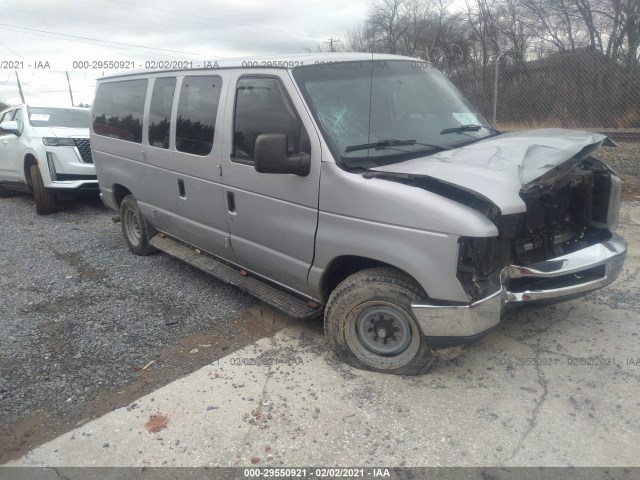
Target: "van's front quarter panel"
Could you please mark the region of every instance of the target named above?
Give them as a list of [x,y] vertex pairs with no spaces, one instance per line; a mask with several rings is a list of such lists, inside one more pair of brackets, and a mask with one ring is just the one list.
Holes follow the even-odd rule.
[[309,283],[313,294],[322,299],[323,277],[334,260],[344,256],[362,257],[388,264],[401,270],[412,276],[423,288],[431,298],[451,302],[468,302],[469,299],[456,277],[456,271],[458,251],[458,236],[425,231],[402,227],[325,212],[320,212],[316,244],[316,257],[309,276]]
[[320,196],[320,208],[318,230],[316,237],[316,255],[309,279],[310,288],[315,295],[321,296],[323,274],[334,259],[349,255],[367,258],[389,264],[406,272],[417,280],[430,298],[450,302],[468,302],[469,298],[457,278],[458,252],[458,240],[460,236],[490,237],[498,235],[497,229],[493,223],[478,212],[455,202],[421,189],[382,179],[366,179],[360,174],[346,172],[332,162],[323,162]]

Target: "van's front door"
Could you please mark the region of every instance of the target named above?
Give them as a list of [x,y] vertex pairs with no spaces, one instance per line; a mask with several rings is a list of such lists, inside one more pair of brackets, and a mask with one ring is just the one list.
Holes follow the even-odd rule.
[[[303,293],[307,293],[307,274],[313,261],[314,243],[318,214],[318,199],[321,151],[319,138],[287,70],[274,70],[258,75],[250,75],[239,71],[231,80],[230,89],[236,90],[226,107],[224,144],[223,183],[228,225],[233,251],[240,264],[249,270]],[[311,168],[308,175],[258,173],[253,166],[255,140],[260,134],[278,133],[287,135],[289,154],[304,152],[311,156]]]

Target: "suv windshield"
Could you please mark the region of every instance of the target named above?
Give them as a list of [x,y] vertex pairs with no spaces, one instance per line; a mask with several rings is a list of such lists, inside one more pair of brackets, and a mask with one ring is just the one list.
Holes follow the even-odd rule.
[[56,127],[79,128],[88,128],[90,122],[89,109],[50,108],[34,107],[28,107],[29,122],[32,127]]
[[293,75],[325,136],[336,159],[347,167],[369,167],[391,163],[430,154],[493,135],[495,131],[442,74],[425,62],[403,60],[379,61],[373,60],[313,65],[295,68]]

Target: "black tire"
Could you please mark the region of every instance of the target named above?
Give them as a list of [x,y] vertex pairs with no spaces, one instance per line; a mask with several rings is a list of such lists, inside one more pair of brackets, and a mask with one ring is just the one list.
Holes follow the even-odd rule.
[[134,195],[127,195],[122,201],[120,207],[120,213],[122,232],[126,243],[131,252],[137,255],[142,256],[153,254],[159,251],[148,243],[158,232],[149,224],[141,213]]
[[342,360],[357,368],[385,373],[401,375],[417,375],[425,372],[434,364],[434,357],[411,311],[410,305],[412,301],[426,298],[424,291],[412,278],[400,271],[392,268],[374,268],[361,271],[352,275],[339,284],[331,294],[326,307],[324,321],[325,332],[333,349]]
[[54,213],[57,211],[56,193],[45,188],[39,167],[33,164],[30,168],[30,172],[33,192],[36,206],[36,211],[38,215],[44,215]]

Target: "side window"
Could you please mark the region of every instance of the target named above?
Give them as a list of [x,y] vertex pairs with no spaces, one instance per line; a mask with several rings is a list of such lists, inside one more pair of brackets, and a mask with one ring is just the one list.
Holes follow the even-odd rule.
[[176,77],[169,78],[157,78],[154,83],[149,113],[149,145],[160,148],[169,149],[169,143],[170,121],[176,83]]
[[96,134],[138,143],[142,143],[142,124],[144,105],[148,81],[145,79],[106,83],[100,84],[97,90],[94,105],[93,129]]
[[234,133],[233,160],[248,163],[253,163],[255,142],[259,135],[270,133],[283,133],[287,135],[289,154],[299,151],[299,140],[301,128],[301,123],[279,80],[274,78],[245,77],[239,80],[236,89],[236,97],[234,121]]
[[18,130],[21,132],[23,131],[24,121],[23,112],[21,108],[20,108],[15,111],[15,116],[14,114],[13,120],[17,122],[18,126]]
[[182,152],[204,156],[208,155],[212,150],[215,128],[215,122],[218,108],[222,79],[217,76],[190,76],[184,78],[181,87],[177,113],[176,136],[176,149]]

